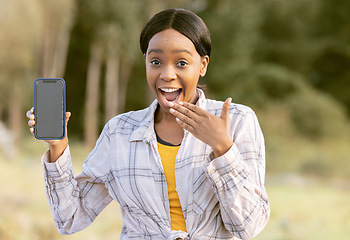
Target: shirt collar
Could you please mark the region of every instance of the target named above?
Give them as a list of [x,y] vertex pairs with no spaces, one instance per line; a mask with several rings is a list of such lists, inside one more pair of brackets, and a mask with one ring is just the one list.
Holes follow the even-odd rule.
[[[158,101],[154,100],[148,108],[144,109],[143,113],[142,115],[140,111],[135,114],[140,114],[139,118],[142,119],[139,124],[131,134],[130,138],[129,139],[130,142],[135,141],[143,141],[147,143],[151,142],[152,140],[156,140],[156,137],[154,129],[154,114],[156,110],[158,105]],[[204,92],[200,89],[197,88],[197,93],[198,91],[199,96],[198,100],[196,104],[199,108],[206,109],[206,100]]]

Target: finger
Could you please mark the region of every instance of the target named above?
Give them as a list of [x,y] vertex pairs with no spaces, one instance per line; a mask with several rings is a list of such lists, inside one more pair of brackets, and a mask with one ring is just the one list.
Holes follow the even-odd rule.
[[29,126],[32,127],[35,125],[35,121],[33,120],[29,120],[28,123]]
[[71,112],[66,112],[66,124],[68,124],[68,122],[71,116]]
[[194,135],[197,135],[196,129],[194,127],[178,118],[176,118],[177,123],[184,129],[190,132]]
[[30,128],[30,131],[33,135],[34,133],[34,128]]
[[[198,107],[194,105],[191,106],[189,105],[184,106],[183,104],[175,104],[173,108],[173,109],[180,114],[174,115],[180,118],[180,120],[185,121],[184,116],[186,116],[190,119],[194,120],[195,122],[199,122],[202,115],[201,115],[197,113],[199,108],[200,107]],[[187,106],[189,107],[186,107]]]
[[183,107],[188,109],[200,116],[203,116],[208,113],[203,109],[199,107],[198,106],[188,102],[179,102],[179,104],[177,105],[183,106]]
[[197,122],[188,116],[172,108],[170,109],[170,113],[172,113],[177,119],[186,124],[191,126],[193,129],[194,127],[196,123]]
[[28,111],[26,113],[27,118],[31,119],[32,120],[36,119],[35,118],[34,113],[34,108],[33,107]]
[[191,112],[186,108],[182,108],[173,109],[175,108],[170,108],[170,113],[171,113],[176,117],[181,120],[181,121],[191,125],[192,126],[194,126],[198,120],[197,121],[193,118],[198,118],[195,113]]
[[30,111],[32,110],[30,110],[26,112],[26,117],[30,119],[32,117],[30,116],[34,114]]
[[221,118],[225,120],[228,120],[229,118],[229,111],[232,100],[232,98],[227,98],[223,105],[220,117]]

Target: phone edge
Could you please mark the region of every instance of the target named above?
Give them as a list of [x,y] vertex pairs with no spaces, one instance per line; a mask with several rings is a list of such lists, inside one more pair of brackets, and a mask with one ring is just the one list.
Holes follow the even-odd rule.
[[51,80],[61,80],[63,83],[64,87],[63,92],[64,92],[63,97],[63,111],[64,109],[63,118],[63,136],[58,138],[45,138],[37,136],[36,131],[36,127],[34,124],[34,137],[39,140],[60,140],[64,138],[65,138],[66,134],[66,83],[64,79],[62,78],[36,78],[34,82],[34,93],[33,97],[34,109],[34,115],[36,119],[36,113],[35,109],[36,105],[36,96],[35,98],[36,90],[36,82],[40,80],[46,80],[44,79]]

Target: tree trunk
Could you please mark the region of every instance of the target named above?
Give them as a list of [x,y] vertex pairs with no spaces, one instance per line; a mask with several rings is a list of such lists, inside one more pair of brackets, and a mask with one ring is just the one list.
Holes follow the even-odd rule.
[[[40,61],[41,71],[42,77],[63,77],[65,69],[67,55],[70,37],[71,28],[72,28],[74,20],[75,8],[75,4],[76,4],[74,0],[69,0],[67,1],[63,1],[52,4],[47,3],[41,5],[42,7],[42,13],[44,17],[43,25],[42,40],[43,45],[41,46],[42,52]],[[56,8],[61,8],[59,13]]]
[[51,74],[49,75],[56,77],[63,77],[64,75],[68,50],[69,43],[70,37],[70,28],[67,28],[62,30],[61,34],[58,35],[59,39],[56,40],[55,45],[55,50],[53,58],[53,64],[51,68]]
[[9,105],[8,109],[9,113],[9,120],[8,118],[9,124],[9,128],[12,133],[14,137],[14,143],[17,148],[19,146],[23,128],[23,121],[22,123],[23,118],[23,114],[21,102],[21,94],[17,94],[13,93],[15,94],[11,94],[9,101]]
[[118,111],[119,81],[119,67],[120,69],[119,62],[119,58],[114,54],[110,54],[108,57],[106,67],[105,89],[105,122],[106,122],[113,117],[117,115]]
[[102,45],[98,41],[94,41],[91,47],[90,54],[90,58],[88,66],[87,79],[86,92],[85,103],[84,126],[84,141],[86,146],[90,148],[93,147],[98,136],[98,127],[99,105],[99,85],[101,72],[102,54]]
[[1,101],[0,104],[0,122],[3,121],[3,105]]
[[127,90],[128,82],[129,81],[132,68],[132,65],[130,60],[126,60],[126,58],[123,62],[121,70],[120,81],[120,90],[118,96],[118,113],[122,112],[125,108],[127,94]]
[[52,41],[53,41],[51,26],[47,23],[44,25],[43,40],[42,59],[42,63],[41,65],[42,69],[41,74],[42,72],[42,77],[52,77],[52,72],[53,60],[54,52],[53,45]]

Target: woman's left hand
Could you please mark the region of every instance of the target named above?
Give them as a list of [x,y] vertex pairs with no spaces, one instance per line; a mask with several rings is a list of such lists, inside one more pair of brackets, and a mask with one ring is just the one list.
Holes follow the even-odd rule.
[[170,111],[176,118],[177,122],[181,127],[185,129],[191,133],[200,140],[209,145],[213,149],[214,157],[216,158],[222,155],[228,151],[231,147],[233,143],[230,134],[230,127],[229,108],[232,100],[233,99],[229,98],[224,102],[220,118],[202,109],[197,106],[187,102],[181,102],[178,104],[174,104]]

